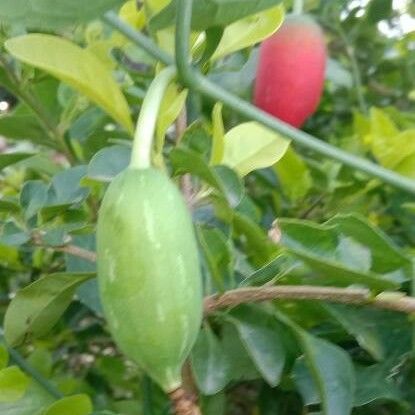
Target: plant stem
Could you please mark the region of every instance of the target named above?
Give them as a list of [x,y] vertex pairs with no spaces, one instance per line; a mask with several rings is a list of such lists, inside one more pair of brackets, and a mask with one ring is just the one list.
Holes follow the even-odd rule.
[[302,14],[303,12],[304,4],[304,0],[294,0],[293,3],[293,14]]
[[140,169],[145,169],[151,167],[151,154],[154,135],[158,114],[166,89],[176,74],[175,67],[167,67],[160,72],[153,80],[144,99],[137,123],[133,146],[130,167]]
[[415,312],[415,298],[407,296],[401,292],[389,293],[383,293],[373,297],[369,289],[342,288],[319,286],[297,286],[291,285],[285,286],[284,285],[271,287],[256,287],[242,288],[228,291],[220,295],[215,295],[205,298],[204,303],[205,315],[209,315],[219,309],[229,307],[234,307],[241,304],[255,302],[262,302],[270,300],[314,300],[345,304],[371,306],[375,308],[390,310],[410,314]]

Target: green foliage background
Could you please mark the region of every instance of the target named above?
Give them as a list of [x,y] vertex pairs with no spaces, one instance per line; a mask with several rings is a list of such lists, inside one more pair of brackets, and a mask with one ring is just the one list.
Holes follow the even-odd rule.
[[[112,7],[123,21],[150,36],[167,52],[173,52],[175,1],[147,0],[138,11],[134,1],[3,0],[0,5],[0,92],[13,106],[0,115],[1,152],[0,157],[0,318],[2,322],[0,352],[0,413],[6,415],[90,415],[158,415],[170,413],[170,403],[156,385],[118,351],[106,330],[95,282],[95,227],[97,211],[107,185],[129,162],[133,126],[146,91],[160,65],[99,18]],[[415,230],[415,197],[297,146],[282,137],[240,117],[230,110],[176,84],[169,87],[158,120],[153,163],[168,172],[178,183],[191,182],[190,201],[199,244],[206,296],[232,289],[279,285],[309,285],[366,288],[374,295],[395,290],[394,299],[413,291]],[[314,301],[286,300],[218,310],[207,317],[185,370],[188,381],[199,394],[203,415],[236,414],[320,414],[331,415],[412,414],[415,409],[415,381],[413,324],[408,316],[392,312]],[[313,0],[304,5],[325,30],[330,55],[324,95],[318,111],[303,128],[321,139],[415,180],[415,31],[404,33],[399,19],[404,11],[393,8],[390,0],[373,0],[364,6],[355,1]],[[279,27],[285,14],[279,1],[233,1],[197,0],[192,29],[206,32],[205,42],[193,37],[193,56],[209,80],[249,101],[258,57],[256,44]],[[278,243],[271,241],[267,232],[274,226]],[[405,13],[415,15],[414,6],[408,2]],[[188,125],[182,127],[185,112]]]

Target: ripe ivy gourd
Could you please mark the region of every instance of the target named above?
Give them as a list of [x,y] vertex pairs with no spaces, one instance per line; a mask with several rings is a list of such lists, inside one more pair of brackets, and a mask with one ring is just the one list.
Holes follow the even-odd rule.
[[162,71],[155,79],[149,90],[140,113],[130,166],[113,180],[106,192],[99,213],[97,228],[97,256],[99,288],[104,311],[111,333],[122,351],[140,366],[168,393],[181,386],[181,368],[198,334],[202,317],[202,298],[201,279],[196,240],[189,212],[181,194],[175,185],[166,174],[150,166],[150,155],[157,111],[166,88],[174,75],[174,71],[169,68]]

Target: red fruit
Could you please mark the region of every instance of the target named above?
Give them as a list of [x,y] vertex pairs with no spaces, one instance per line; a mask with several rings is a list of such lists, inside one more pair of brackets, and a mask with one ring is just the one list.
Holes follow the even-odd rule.
[[254,102],[257,107],[287,123],[295,127],[300,127],[310,115],[314,113],[319,103],[323,90],[327,52],[323,33],[319,26],[310,18],[305,16],[295,15],[287,18],[279,30],[261,44],[255,85]]

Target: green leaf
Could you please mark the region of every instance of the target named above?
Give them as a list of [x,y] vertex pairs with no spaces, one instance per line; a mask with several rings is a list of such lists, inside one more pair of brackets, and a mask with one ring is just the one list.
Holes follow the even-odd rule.
[[30,379],[16,366],[11,366],[4,369],[0,370],[0,403],[5,402],[13,402],[18,400],[22,398],[25,393],[30,382]]
[[366,18],[369,23],[373,24],[385,19],[387,19],[391,17],[393,10],[393,0],[372,0],[369,4],[368,9],[366,13]]
[[170,156],[175,176],[177,175],[189,173],[200,178],[217,190],[224,196],[228,204],[233,207],[237,206],[242,198],[244,192],[244,188],[241,179],[232,170],[225,166],[218,166],[210,167],[204,159],[197,153],[195,151],[184,148],[176,148],[171,151]]
[[211,155],[210,164],[214,165],[221,164],[223,160],[225,144],[225,133],[222,116],[222,112],[223,104],[218,102],[215,105],[212,112],[212,150]]
[[267,283],[274,282],[274,283],[284,276],[288,271],[294,268],[297,262],[285,254],[280,254],[262,267],[257,270],[248,276],[240,285],[247,286],[245,285],[254,286],[259,286]]
[[310,190],[312,186],[312,180],[310,172],[307,166],[303,160],[294,150],[290,145],[282,158],[273,166],[278,176],[279,181],[281,184],[283,193],[286,195],[291,202],[297,202],[304,198]]
[[26,287],[18,291],[7,309],[4,321],[5,337],[8,343],[12,346],[21,344],[28,338],[44,336],[54,325],[59,319],[70,303],[77,287],[95,275],[90,273],[79,274],[63,273],[61,274],[51,274],[37,280]]
[[40,373],[46,378],[50,378],[52,372],[53,364],[53,360],[52,353],[45,348],[40,346],[38,346],[29,356],[26,360],[27,360],[28,364]]
[[131,156],[131,148],[123,145],[114,145],[116,146],[106,147],[95,154],[88,165],[87,176],[94,180],[102,182],[110,182],[115,176],[128,167]]
[[9,360],[9,355],[7,350],[5,346],[1,344],[0,345],[0,370],[4,369],[7,365]]
[[24,140],[29,138],[34,143],[40,144],[51,147],[56,147],[56,144],[50,140],[35,114],[24,104],[18,104],[13,110],[6,114],[0,116],[0,134],[12,140]]
[[262,378],[261,376],[247,352],[245,347],[242,342],[235,326],[230,323],[226,323],[222,328],[222,343],[225,354],[229,363],[229,381],[245,381]]
[[254,170],[271,166],[283,157],[291,142],[270,130],[255,122],[248,122],[239,125],[227,132],[225,136],[225,146],[223,164],[227,165],[238,172],[241,176],[245,176],[250,172]]
[[385,273],[392,272],[398,269],[411,267],[411,259],[400,250],[393,241],[378,228],[372,225],[363,217],[357,214],[350,214],[346,215],[337,215],[328,221],[326,225],[334,225],[338,231],[352,238],[361,244],[368,247],[371,252],[372,262],[371,269],[379,273]]
[[43,207],[47,200],[47,196],[48,186],[40,180],[30,180],[25,182],[22,188],[20,196],[20,204],[23,209],[26,220],[31,218]]
[[226,385],[228,381],[228,377],[229,365],[221,343],[208,325],[204,325],[199,334],[191,355],[192,370],[199,389],[205,395],[213,395],[221,391]]
[[23,160],[33,156],[35,154],[27,153],[9,153],[5,154],[0,154],[0,170],[3,170],[4,168],[17,163]]
[[385,400],[398,402],[402,400],[402,395],[397,386],[392,380],[391,371],[386,364],[386,362],[366,367],[360,366],[356,368],[356,391],[354,401],[354,406],[363,406],[378,400]]
[[244,214],[237,212],[233,216],[233,224],[237,235],[243,235],[243,239],[246,246],[246,250],[248,255],[256,265],[262,266],[269,262],[275,254],[277,250],[276,246],[269,238],[266,232],[256,223]]
[[280,338],[281,327],[276,323],[274,318],[257,306],[243,305],[232,311],[230,320],[236,327],[246,350],[255,364],[258,370],[266,381],[272,386],[277,386],[280,382],[285,362],[285,350]]
[[19,246],[24,244],[30,240],[30,236],[28,232],[16,226],[15,222],[9,221],[4,226],[2,230],[0,240],[0,244],[8,245],[13,246]]
[[86,188],[81,186],[80,182],[86,173],[86,166],[79,166],[73,167],[60,172],[54,176],[48,190],[47,200],[45,203],[45,207],[59,207],[63,206],[65,208],[69,205],[82,202],[88,195],[90,191]]
[[99,106],[116,120],[129,132],[133,132],[133,126],[128,105],[118,85],[114,80],[110,71],[93,53],[67,40],[55,36],[43,34],[30,34],[7,40],[5,44],[8,51],[15,57],[30,65],[34,66],[47,72],[73,87]]
[[232,241],[228,238],[218,229],[199,226],[196,229],[199,242],[209,270],[213,280],[218,290],[224,291],[227,284],[229,286],[233,279],[233,263],[234,265]]
[[285,324],[292,329],[293,333],[297,338],[304,353],[304,357],[297,359],[296,364],[293,371],[293,375],[302,396],[306,404],[313,404],[321,402],[323,415],[350,415],[352,409],[355,390],[355,372],[349,355],[343,350],[337,346],[324,340],[313,336],[308,333],[281,313],[277,313],[277,317]]
[[[374,266],[373,257],[376,251],[376,245],[365,245],[362,240],[354,239],[352,235],[345,235],[337,228],[330,223],[320,225],[307,221],[280,219],[278,225],[282,233],[281,242],[290,252],[307,263],[310,267],[318,272],[313,281],[317,282],[322,280],[326,283],[332,282],[338,285],[363,284],[371,288],[379,290],[398,288],[400,282],[407,279],[401,268],[396,267],[394,273],[382,273]],[[381,255],[378,251],[375,255]],[[405,265],[399,262],[400,266]]]
[[[192,18],[192,29],[199,31],[203,31],[210,27],[219,26],[223,27],[228,25],[247,16],[257,13],[277,5],[281,2],[277,0],[198,0],[193,3]],[[168,6],[150,20],[150,28],[153,30],[159,30],[170,26],[174,24],[177,7],[177,0],[173,0]]]
[[56,29],[85,22],[98,17],[106,11],[122,3],[122,0],[96,0],[86,3],[82,0],[72,0],[69,2],[65,0],[2,0],[0,6],[0,20],[15,24],[22,24],[28,27],[38,29]]
[[31,382],[26,392],[22,398],[14,402],[0,403],[0,413],[3,415],[36,415],[40,414],[43,408],[50,404],[53,400],[49,393],[42,388],[37,382]]
[[343,327],[347,332],[354,336],[361,347],[366,350],[377,360],[383,360],[385,352],[382,344],[382,340],[379,336],[375,321],[369,318],[365,310],[355,309],[341,305],[331,305],[327,304],[323,306]]
[[181,92],[176,84],[171,84],[168,88],[163,99],[159,112],[157,120],[156,137],[156,152],[161,154],[163,150],[165,135],[169,127],[170,127],[180,114],[184,107],[186,102],[188,90],[184,89]]
[[415,178],[415,129],[410,129],[400,132],[392,120],[387,113],[377,108],[373,108],[370,113],[371,129],[369,137],[369,142],[372,151],[375,157],[383,166],[396,171],[404,175]]
[[78,394],[80,395],[75,395],[64,398],[50,405],[41,415],[90,415],[93,410],[92,404],[90,399],[87,395],[83,394]]
[[285,10],[281,4],[275,7],[237,21],[226,28],[218,47],[212,57],[213,61],[219,59],[227,55],[258,43],[265,39],[275,32],[281,25],[284,19]]

